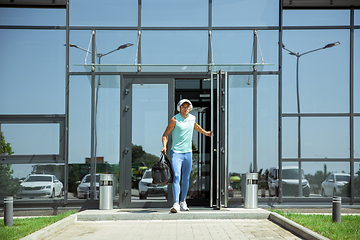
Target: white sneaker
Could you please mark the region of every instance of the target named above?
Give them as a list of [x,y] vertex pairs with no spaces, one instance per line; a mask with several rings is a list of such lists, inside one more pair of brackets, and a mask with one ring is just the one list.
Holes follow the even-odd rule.
[[180,207],[181,211],[189,211],[189,209],[185,201],[184,202],[180,202]]
[[180,207],[179,203],[174,203],[173,207],[170,209],[170,212],[175,213],[180,212]]

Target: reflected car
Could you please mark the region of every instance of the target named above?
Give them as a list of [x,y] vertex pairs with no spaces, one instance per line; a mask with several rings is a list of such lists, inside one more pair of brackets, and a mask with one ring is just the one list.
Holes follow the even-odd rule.
[[[77,188],[77,197],[80,198],[89,198],[90,196],[90,188],[91,178],[91,174],[86,174],[80,182],[76,182],[79,183],[79,184]],[[99,195],[99,186],[100,174],[96,174],[96,193],[98,197]]]
[[344,185],[350,182],[350,174],[342,173],[332,173],[327,177],[325,181],[322,182],[321,187],[321,194],[323,197],[330,196],[335,196],[341,194],[342,189]]
[[229,197],[233,198],[234,196],[234,190],[232,186],[231,186],[229,182],[228,187],[228,197]]
[[56,196],[60,197],[63,196],[63,183],[57,179],[57,177],[53,175],[45,174],[32,174],[27,177],[22,183],[21,181],[22,190],[20,194],[18,196],[19,198],[24,197],[48,197],[53,198]]
[[[298,184],[299,186],[299,171],[297,166],[284,166],[282,169],[282,174],[283,190],[282,192],[283,196],[299,196]],[[279,187],[278,168],[269,168],[268,180],[269,192],[270,197],[274,196],[279,197]],[[304,174],[303,169],[301,169],[301,175],[302,179],[301,181],[303,195],[308,198],[310,194],[310,187],[309,183]]]
[[139,199],[145,199],[149,196],[165,196],[167,199],[167,191],[168,187],[167,185],[163,185],[153,184],[152,172],[151,169],[145,171],[143,176],[139,183]]

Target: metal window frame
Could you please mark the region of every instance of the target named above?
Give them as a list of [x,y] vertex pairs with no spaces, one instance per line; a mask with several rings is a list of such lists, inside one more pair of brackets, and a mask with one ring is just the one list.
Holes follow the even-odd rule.
[[59,124],[59,154],[43,154],[21,155],[16,154],[12,155],[1,155],[1,164],[41,164],[48,163],[65,164],[65,115],[63,114],[60,115],[56,114],[53,115],[0,115],[0,125],[3,124]]

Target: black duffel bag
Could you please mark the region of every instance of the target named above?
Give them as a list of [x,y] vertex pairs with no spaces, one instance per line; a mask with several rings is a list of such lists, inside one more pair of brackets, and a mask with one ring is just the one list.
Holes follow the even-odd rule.
[[152,168],[152,174],[153,182],[151,183],[155,184],[164,185],[169,184],[173,182],[173,172],[172,170],[170,161],[166,155],[162,154],[160,159]]

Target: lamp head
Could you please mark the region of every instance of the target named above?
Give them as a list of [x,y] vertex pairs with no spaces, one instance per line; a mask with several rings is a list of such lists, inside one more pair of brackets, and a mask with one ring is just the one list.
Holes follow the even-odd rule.
[[327,44],[327,45],[323,47],[323,49],[330,48],[340,44],[340,42],[338,41],[333,43]]
[[133,45],[132,43],[128,43],[126,44],[120,45],[117,50],[124,49]]

